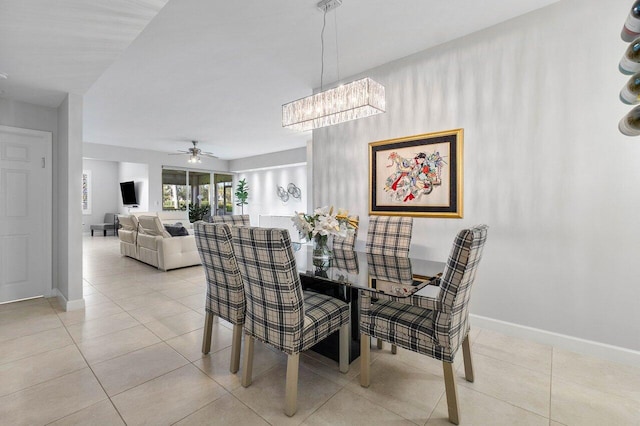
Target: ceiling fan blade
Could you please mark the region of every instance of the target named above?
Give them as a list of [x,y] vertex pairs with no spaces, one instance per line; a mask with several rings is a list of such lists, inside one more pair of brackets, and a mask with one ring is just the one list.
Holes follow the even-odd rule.
[[217,158],[215,159],[220,158],[216,156],[211,153],[205,152],[203,152],[199,155],[205,156],[211,158]]
[[170,153],[167,155],[185,155],[189,153],[184,152],[179,152],[177,153]]

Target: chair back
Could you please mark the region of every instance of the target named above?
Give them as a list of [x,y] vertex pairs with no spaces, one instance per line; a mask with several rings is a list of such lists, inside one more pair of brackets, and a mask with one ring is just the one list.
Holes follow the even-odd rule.
[[113,213],[105,213],[104,218],[104,223],[109,224],[114,224],[115,226],[115,219],[116,215]]
[[209,224],[198,220],[194,225],[195,241],[205,272],[207,283],[207,291],[206,310],[230,322],[235,325],[244,323],[245,309],[245,299],[242,280],[237,261],[233,250],[231,232],[229,226],[225,224]]
[[[355,228],[353,233],[348,233],[346,237],[334,236],[333,240],[332,249],[337,250],[354,251],[355,244],[357,237],[358,228]],[[359,222],[359,216],[354,216],[355,220]]]
[[406,257],[385,256],[381,255],[367,253],[368,273],[371,278],[396,283],[411,285],[413,281],[413,276],[410,259]]
[[302,341],[302,333],[304,322],[304,300],[300,281],[288,231],[281,229],[249,227],[231,227],[232,243],[243,281],[246,301],[245,333],[273,346],[286,353],[291,354],[299,352],[298,347]]
[[250,215],[218,215],[214,216],[210,216],[210,223],[226,223],[230,225],[239,226],[250,226]]
[[389,256],[404,257],[408,257],[412,233],[413,218],[409,217],[391,216],[370,216],[367,236],[366,251],[368,253]]
[[350,273],[359,274],[359,266],[357,254],[355,251],[351,250],[333,249],[333,266],[345,272]]
[[462,230],[457,234],[440,282],[440,300],[442,308],[437,314],[433,324],[440,345],[456,349],[461,344],[469,329],[468,318],[471,290],[486,240],[488,227],[483,224],[472,228]]

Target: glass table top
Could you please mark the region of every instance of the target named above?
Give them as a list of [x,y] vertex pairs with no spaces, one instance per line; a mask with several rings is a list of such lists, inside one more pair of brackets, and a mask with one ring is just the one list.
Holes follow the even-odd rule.
[[339,250],[333,250],[332,258],[314,258],[312,245],[294,245],[294,253],[298,269],[301,276],[345,285],[368,291],[379,292],[400,297],[407,297],[433,282],[444,271],[445,263],[421,259],[395,257],[369,254],[362,252]]

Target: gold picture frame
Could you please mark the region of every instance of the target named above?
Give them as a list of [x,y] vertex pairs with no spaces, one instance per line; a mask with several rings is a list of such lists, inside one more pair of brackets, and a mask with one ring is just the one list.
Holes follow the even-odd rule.
[[447,218],[463,218],[463,128],[417,135],[369,143],[370,195],[369,215],[386,215]]

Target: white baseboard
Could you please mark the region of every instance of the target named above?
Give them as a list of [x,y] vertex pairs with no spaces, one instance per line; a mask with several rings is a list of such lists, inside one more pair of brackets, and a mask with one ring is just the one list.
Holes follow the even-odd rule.
[[83,298],[79,299],[71,300],[67,300],[65,296],[56,288],[54,291],[57,299],[61,307],[66,311],[70,311],[82,309],[85,307],[85,302]]
[[592,341],[512,323],[476,315],[470,313],[470,319],[472,326],[488,329],[512,336],[526,339],[582,354],[599,358],[623,364],[634,366],[640,365],[640,352],[625,348]]

